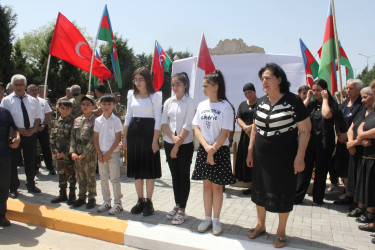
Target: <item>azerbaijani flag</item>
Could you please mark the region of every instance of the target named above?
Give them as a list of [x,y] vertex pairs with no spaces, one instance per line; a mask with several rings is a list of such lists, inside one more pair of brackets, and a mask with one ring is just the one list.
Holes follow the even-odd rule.
[[352,67],[348,58],[341,44],[339,39],[340,56],[340,63],[341,65],[346,67],[346,80],[353,79],[354,79],[354,75]]
[[165,52],[157,41],[155,41],[154,57],[153,60],[152,66],[153,80],[153,84],[155,91],[160,91],[158,90],[162,87],[164,80],[164,72],[169,72],[169,69],[172,62],[170,58]]
[[115,43],[111,25],[109,15],[107,8],[107,5],[105,5],[98,34],[98,38],[97,39],[108,42],[110,47],[112,64],[114,75],[114,81],[118,83],[118,87],[122,89],[122,83],[120,66],[119,64],[117,51]]
[[[98,85],[99,84],[104,84],[104,83],[103,79],[99,78],[98,79],[95,75],[94,77],[94,86]],[[100,61],[101,59],[99,55],[97,50],[96,52],[96,56]]]
[[319,64],[317,62],[311,53],[302,40],[303,39],[299,39],[300,41],[301,50],[302,54],[303,62],[304,60],[306,78],[306,82],[311,89],[312,89],[313,82],[316,77],[318,77]]
[[321,51],[321,57],[319,69],[318,73],[318,77],[325,80],[332,95],[337,91],[337,83],[331,81],[331,77],[333,80],[332,72],[332,68],[335,73],[335,65],[333,65],[334,60],[335,62],[336,57],[335,36],[334,38],[333,20],[331,2],[329,2],[328,16],[327,18],[324,37],[323,41],[323,45]]

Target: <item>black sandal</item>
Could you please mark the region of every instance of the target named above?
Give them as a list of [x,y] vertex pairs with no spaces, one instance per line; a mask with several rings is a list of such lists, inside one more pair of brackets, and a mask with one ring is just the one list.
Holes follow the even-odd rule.
[[356,222],[363,223],[369,223],[374,222],[375,218],[375,213],[370,212],[366,210],[365,213],[360,216],[356,219]]
[[[282,248],[286,246],[286,239],[281,237],[277,237],[275,240],[273,247],[274,246],[276,248]],[[276,243],[280,244],[279,246],[275,246]]]
[[358,217],[362,215],[365,211],[365,208],[356,207],[356,208],[349,212],[347,214],[348,217]]

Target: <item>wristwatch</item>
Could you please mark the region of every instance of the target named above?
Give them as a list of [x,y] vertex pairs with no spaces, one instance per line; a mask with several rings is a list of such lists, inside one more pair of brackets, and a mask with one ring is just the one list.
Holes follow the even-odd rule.
[[41,124],[40,127],[44,128],[46,126],[43,124]]

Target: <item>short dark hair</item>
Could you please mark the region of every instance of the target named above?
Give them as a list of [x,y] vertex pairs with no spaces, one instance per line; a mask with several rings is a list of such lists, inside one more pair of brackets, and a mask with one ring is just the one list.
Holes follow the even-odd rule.
[[283,93],[289,92],[290,84],[290,83],[287,79],[286,73],[284,71],[280,66],[274,63],[267,63],[263,68],[262,67],[258,73],[259,78],[262,79],[262,77],[263,73],[267,70],[270,70],[275,77],[277,78],[281,78],[280,88],[280,92]]
[[177,73],[174,75],[173,75],[172,79],[174,78],[178,78],[178,80],[180,80],[184,85],[185,87],[186,85],[185,91],[185,95],[188,96],[189,96],[189,92],[190,84],[189,78],[186,72],[180,72],[182,73]]
[[303,85],[298,88],[298,93],[303,93],[301,92],[306,91],[310,90],[310,87],[308,85]]
[[[134,77],[139,74],[140,75],[145,79],[146,84],[146,88],[149,95],[156,92],[155,91],[152,82],[151,74],[149,70],[145,67],[142,67],[138,68],[134,71],[132,77],[134,81]],[[134,94],[138,94],[139,92],[139,91],[136,86],[134,82],[133,83]]]
[[67,107],[71,107],[72,109],[73,105],[72,102],[71,102],[68,100],[62,100],[58,103],[58,107],[64,106]]
[[106,87],[102,84],[98,84],[100,85],[95,86],[95,90],[96,90],[103,94],[106,93]]
[[100,98],[100,103],[109,102],[115,103],[115,98],[112,94],[108,94],[103,96]]

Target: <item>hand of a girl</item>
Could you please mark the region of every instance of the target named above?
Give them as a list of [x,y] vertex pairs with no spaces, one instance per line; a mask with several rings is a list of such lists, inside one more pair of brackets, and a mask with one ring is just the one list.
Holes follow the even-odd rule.
[[152,150],[154,154],[159,150],[159,146],[157,142],[156,143],[152,143]]
[[175,145],[172,149],[170,155],[172,159],[178,158],[177,157],[177,153],[179,149],[179,147]]
[[207,163],[209,163],[211,165],[215,165],[216,164],[214,160],[214,156],[210,154],[208,154],[207,157]]

